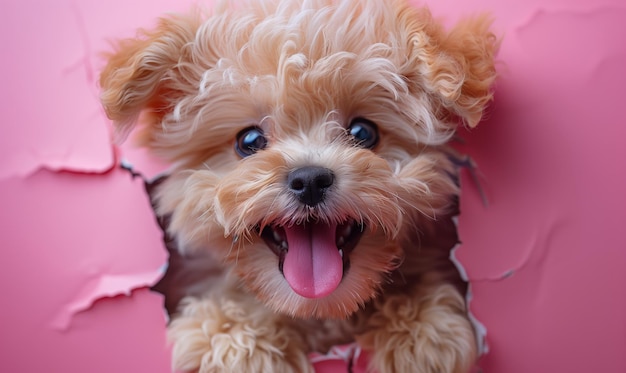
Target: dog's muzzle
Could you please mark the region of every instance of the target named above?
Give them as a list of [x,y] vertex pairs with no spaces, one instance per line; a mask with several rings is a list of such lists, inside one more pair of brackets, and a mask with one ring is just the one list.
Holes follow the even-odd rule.
[[[320,219],[312,218],[304,222],[285,224],[274,223],[262,227],[259,233],[267,245],[279,258],[279,269],[294,292],[306,298],[322,298],[334,292],[341,282],[349,268],[349,255],[359,242],[365,227],[354,220],[347,220],[341,223],[324,221]],[[299,202],[310,208],[316,207],[324,201],[333,186],[335,176],[331,169],[317,166],[306,166],[291,171],[287,177],[287,188]]]

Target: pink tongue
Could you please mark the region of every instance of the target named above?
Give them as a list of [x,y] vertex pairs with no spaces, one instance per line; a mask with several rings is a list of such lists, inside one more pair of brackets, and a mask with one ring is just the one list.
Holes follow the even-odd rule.
[[328,295],[336,289],[341,281],[343,274],[343,262],[335,242],[336,238],[336,225],[312,224],[296,225],[284,228],[288,243],[288,250],[283,261],[283,275],[293,290],[301,296],[309,298],[320,298]]

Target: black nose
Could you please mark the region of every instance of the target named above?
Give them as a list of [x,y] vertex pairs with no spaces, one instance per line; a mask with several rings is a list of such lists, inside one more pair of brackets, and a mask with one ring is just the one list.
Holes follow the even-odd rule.
[[326,168],[313,166],[307,166],[291,171],[288,176],[288,187],[301,202],[312,207],[322,202],[329,187],[331,187],[334,181],[334,175],[332,171]]

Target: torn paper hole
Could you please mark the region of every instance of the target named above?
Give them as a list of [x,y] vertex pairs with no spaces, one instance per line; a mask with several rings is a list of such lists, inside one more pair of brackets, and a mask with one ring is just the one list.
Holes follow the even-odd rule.
[[[175,312],[178,304],[184,296],[200,296],[206,292],[208,284],[215,283],[215,278],[223,276],[223,269],[219,262],[214,257],[197,253],[191,256],[180,254],[176,244],[176,240],[167,233],[169,222],[169,216],[156,217],[163,232],[163,240],[169,256],[169,260],[163,277],[151,289],[162,294],[165,300],[164,306],[169,317]],[[450,264],[456,271],[456,277],[448,279],[465,295],[467,304],[469,318],[475,330],[478,349],[480,355],[489,352],[486,343],[486,329],[469,310],[469,306],[472,298],[470,285],[463,266],[455,257],[455,253],[460,247],[458,236],[458,206],[450,215],[438,217],[440,223],[435,232],[423,237],[422,243],[434,245],[442,250],[449,260]],[[311,353],[312,364],[322,367],[328,364],[347,364],[351,366],[356,360],[364,367],[367,354],[361,354],[362,350],[354,343],[343,346],[337,346],[325,353]],[[124,160],[121,165],[135,176],[144,179],[147,193],[151,201],[159,185],[168,177],[162,173],[148,180],[134,170],[132,164]],[[460,168],[475,168],[474,164],[466,157],[456,164]]]

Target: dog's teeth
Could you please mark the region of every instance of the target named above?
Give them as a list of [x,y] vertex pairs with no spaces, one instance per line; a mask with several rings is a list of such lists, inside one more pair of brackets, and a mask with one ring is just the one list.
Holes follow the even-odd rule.
[[283,239],[276,231],[273,231],[273,237],[276,242],[280,242],[284,240]]
[[282,240],[280,245],[282,249],[286,250],[288,249],[288,245],[286,241]]
[[342,258],[343,258],[344,254],[343,250],[341,249],[339,249],[339,253]]

